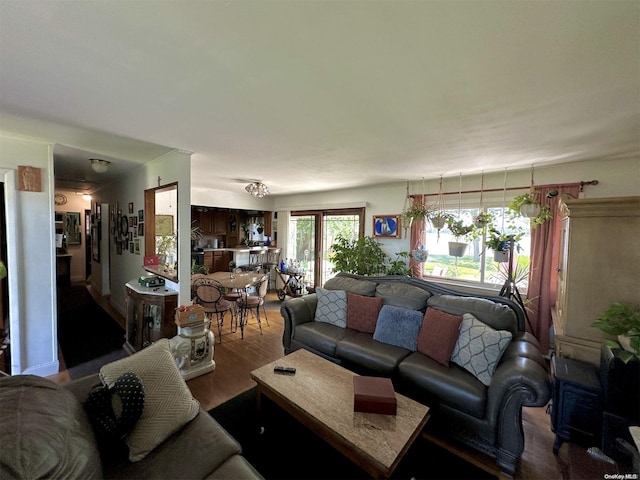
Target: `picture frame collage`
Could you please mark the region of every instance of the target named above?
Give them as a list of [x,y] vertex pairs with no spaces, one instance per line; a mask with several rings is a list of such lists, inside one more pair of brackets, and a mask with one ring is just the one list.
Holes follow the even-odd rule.
[[144,210],[138,210],[135,216],[134,202],[129,202],[127,212],[123,212],[120,207],[118,201],[111,207],[111,229],[110,231],[117,254],[121,255],[123,251],[139,255],[141,254],[141,239],[144,235]]

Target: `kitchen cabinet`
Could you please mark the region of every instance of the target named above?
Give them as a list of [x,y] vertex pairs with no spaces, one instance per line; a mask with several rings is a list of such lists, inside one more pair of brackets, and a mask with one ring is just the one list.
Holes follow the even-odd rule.
[[161,338],[171,338],[177,334],[177,327],[174,321],[174,313],[177,306],[178,292],[168,289],[164,286],[158,287],[144,287],[138,284],[137,278],[126,284],[127,297],[126,298],[125,343],[124,347],[130,354],[142,349]]
[[227,235],[227,230],[228,216],[227,212],[213,212],[212,221],[212,226],[213,234],[218,235]]
[[640,197],[599,198],[587,199],[568,199],[563,197],[559,207],[561,218],[561,226],[557,280],[558,284],[556,303],[552,310],[556,355],[583,361],[598,365],[600,361],[600,347],[605,334],[591,325],[608,306],[615,302],[637,303],[637,276],[640,269]]
[[208,268],[209,272],[214,272],[213,268],[214,258],[213,260],[214,252],[212,251],[205,251],[204,254],[204,266]]
[[213,254],[213,269],[209,272],[229,271],[229,263],[231,259],[230,253],[225,251],[214,251]]

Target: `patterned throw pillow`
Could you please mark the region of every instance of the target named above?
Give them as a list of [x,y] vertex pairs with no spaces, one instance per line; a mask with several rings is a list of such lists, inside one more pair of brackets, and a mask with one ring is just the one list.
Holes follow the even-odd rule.
[[198,414],[200,407],[198,401],[194,399],[179,371],[169,348],[169,340],[164,338],[129,357],[104,365],[100,370],[100,377],[104,385],[112,388],[120,376],[127,372],[132,372],[139,377],[144,387],[145,395],[145,403],[142,415],[131,431],[125,438],[125,442],[129,448],[129,460],[133,462],[141,460],[157,446],[190,421]]
[[142,414],[144,406],[144,388],[139,378],[133,372],[126,372],[117,379],[112,388],[101,386],[90,392],[84,405],[95,432],[98,437],[113,439],[121,438],[131,430]]
[[347,292],[347,327],[365,333],[374,333],[379,312],[382,306],[382,298],[378,297],[368,297]]
[[485,385],[489,385],[498,362],[511,340],[512,334],[506,331],[498,331],[493,329],[477,319],[472,315],[465,312],[460,329],[460,334],[451,357],[452,361],[471,373]]
[[327,290],[323,288],[316,288],[317,300],[317,304],[314,321],[328,323],[341,328],[346,328],[347,324],[347,296],[346,291],[340,290]]
[[417,346],[417,350],[435,360],[441,364],[448,367],[450,358],[459,336],[462,316],[453,315],[434,308],[427,308],[418,337]]
[[390,305],[384,305],[380,311],[373,337],[374,340],[404,348],[411,351],[416,351],[417,347],[417,338],[422,322],[423,315],[421,311],[413,310]]

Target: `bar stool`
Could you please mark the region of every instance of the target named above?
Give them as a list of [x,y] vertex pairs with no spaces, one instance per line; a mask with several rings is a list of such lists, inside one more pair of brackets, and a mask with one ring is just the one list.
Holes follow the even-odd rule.
[[274,248],[268,250],[266,256],[266,260],[263,266],[265,273],[267,273],[269,277],[268,289],[271,290],[275,289],[276,285],[276,277],[273,273],[273,269],[279,266],[281,250],[280,248]]

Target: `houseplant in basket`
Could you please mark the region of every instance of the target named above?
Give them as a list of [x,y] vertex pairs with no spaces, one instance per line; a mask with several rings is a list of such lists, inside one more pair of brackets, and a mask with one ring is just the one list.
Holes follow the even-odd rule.
[[449,255],[457,257],[463,257],[467,247],[467,242],[462,242],[459,240],[471,237],[476,231],[476,227],[473,225],[464,225],[463,221],[451,219],[448,223],[448,228],[450,231],[456,238],[456,242],[449,242]]
[[507,262],[508,260],[510,247],[512,242],[514,247],[519,250],[519,246],[518,241],[522,238],[524,234],[523,232],[515,233],[503,233],[495,228],[489,228],[489,235],[485,243],[486,247],[494,251],[494,261],[499,262]]
[[603,340],[608,347],[619,349],[621,345],[624,350],[619,357],[626,363],[633,358],[640,358],[640,307],[621,302],[617,302],[610,305],[592,324],[592,326],[598,328],[607,334],[617,336],[619,344],[610,340]]
[[534,191],[531,191],[524,194],[516,196],[509,204],[508,209],[512,217],[521,216],[530,218],[532,229],[554,217],[548,205],[541,205]]

